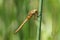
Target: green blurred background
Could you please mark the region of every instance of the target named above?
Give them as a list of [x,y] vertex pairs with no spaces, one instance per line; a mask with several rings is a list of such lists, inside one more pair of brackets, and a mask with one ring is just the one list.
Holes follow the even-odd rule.
[[[39,18],[40,20],[40,15],[37,19],[36,21],[33,16],[28,22],[26,22],[22,28],[18,33],[14,34],[15,31],[18,27],[24,20],[28,14],[29,11],[34,9],[38,9],[38,11],[41,7],[40,8],[41,3],[40,5],[41,0],[0,0],[0,40],[38,40],[38,35],[40,34],[37,33],[40,22]],[[42,21],[41,26],[42,24],[41,29],[41,40],[60,40],[60,0],[43,0],[43,10],[42,17]]]

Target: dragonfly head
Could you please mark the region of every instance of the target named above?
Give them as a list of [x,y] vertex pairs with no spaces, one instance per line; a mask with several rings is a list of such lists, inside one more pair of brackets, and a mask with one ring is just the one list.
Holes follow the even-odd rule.
[[31,14],[34,15],[38,13],[37,9],[35,9],[31,11]]
[[38,14],[38,13],[37,9],[33,9],[35,10],[31,10],[30,13],[32,15]]
[[37,9],[33,9],[35,10],[31,10],[28,15],[28,18],[30,18],[34,15],[35,16],[36,15],[37,17],[38,13]]

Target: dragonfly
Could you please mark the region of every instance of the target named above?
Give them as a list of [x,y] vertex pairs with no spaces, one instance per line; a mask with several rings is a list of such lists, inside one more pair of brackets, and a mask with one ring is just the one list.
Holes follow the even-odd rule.
[[32,16],[38,15],[38,13],[37,9],[35,9],[30,11],[29,10],[28,15],[22,23],[16,30],[15,33],[17,33],[23,26],[26,22],[32,18]]

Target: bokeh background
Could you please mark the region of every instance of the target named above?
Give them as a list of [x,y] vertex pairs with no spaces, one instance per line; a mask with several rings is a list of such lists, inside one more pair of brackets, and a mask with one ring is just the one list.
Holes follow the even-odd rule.
[[[39,6],[41,6],[40,2],[41,4],[41,0],[0,0],[0,40],[39,40],[38,38],[38,34],[39,35],[37,31],[38,31],[40,24],[40,16],[36,19],[35,20],[33,16],[28,22],[26,22],[22,28],[18,33],[14,34],[15,31],[18,27],[24,20],[28,14],[28,12],[34,9],[38,9],[38,11],[42,8]],[[43,8],[42,13],[43,11],[42,16],[41,30],[40,32],[41,36],[40,34],[41,38],[40,36],[41,39],[40,40],[60,40],[60,0],[43,0]],[[40,15],[40,12],[39,13]]]

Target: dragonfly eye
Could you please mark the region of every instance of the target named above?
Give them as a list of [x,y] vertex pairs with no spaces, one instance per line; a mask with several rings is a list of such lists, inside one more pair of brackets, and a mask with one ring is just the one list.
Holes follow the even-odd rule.
[[31,11],[31,14],[34,15],[39,12],[36,10],[38,9],[35,9]]

